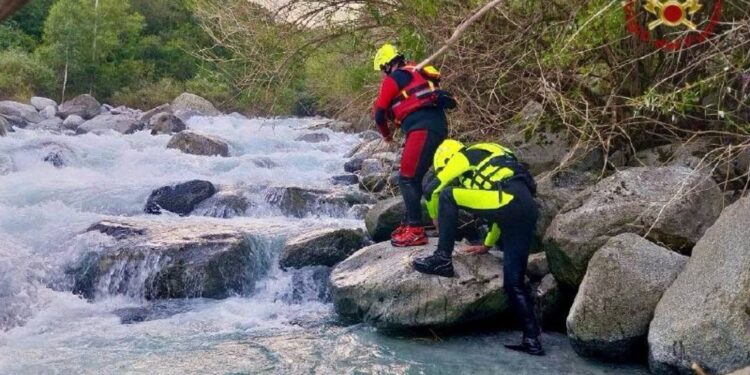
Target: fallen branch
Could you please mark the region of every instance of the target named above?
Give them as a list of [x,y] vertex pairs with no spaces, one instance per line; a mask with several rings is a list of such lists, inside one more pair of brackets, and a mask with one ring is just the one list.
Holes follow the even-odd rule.
[[488,11],[502,2],[502,0],[493,0],[488,3],[466,20],[458,26],[451,36],[440,49],[418,64],[416,68],[419,69],[423,68],[443,53],[449,49],[451,45],[455,43],[468,27],[474,22],[484,15]]

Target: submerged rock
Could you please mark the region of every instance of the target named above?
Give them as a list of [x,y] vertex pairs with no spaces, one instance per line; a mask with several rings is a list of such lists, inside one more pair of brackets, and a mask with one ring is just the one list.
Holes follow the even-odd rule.
[[332,294],[336,313],[345,318],[368,323],[381,328],[394,328],[439,327],[453,326],[494,317],[508,310],[508,302],[502,288],[502,265],[500,259],[490,254],[480,256],[458,253],[454,256],[455,278],[446,278],[418,273],[411,267],[411,261],[414,257],[430,255],[437,241],[431,238],[431,246],[412,248],[394,248],[387,242],[379,243],[360,250],[334,268],[331,275]]
[[167,148],[178,149],[185,153],[190,154],[206,156],[216,156],[229,157],[229,147],[227,143],[215,137],[191,131],[183,131],[173,136],[167,145]]
[[148,129],[150,129],[152,135],[161,134],[169,134],[178,133],[186,129],[186,126],[183,121],[170,113],[162,112],[155,115],[149,119],[148,125]]
[[19,119],[27,123],[38,123],[45,119],[38,113],[38,112],[34,106],[12,101],[0,101],[0,114]]
[[268,189],[265,200],[273,206],[279,208],[284,215],[298,217],[304,217],[310,214],[316,214],[325,213],[335,215],[343,216],[352,205],[372,203],[373,198],[365,193],[349,190],[334,190],[313,189],[298,187],[273,187]]
[[216,190],[213,184],[209,181],[195,180],[194,180],[172,186],[165,186],[153,191],[149,197],[144,210],[148,214],[160,214],[162,209],[184,216],[190,214],[197,205],[215,194]]
[[67,271],[74,277],[74,293],[90,298],[121,294],[149,299],[206,297],[211,298],[225,298],[235,294],[245,294],[253,290],[255,281],[267,270],[269,259],[268,251],[262,248],[247,235],[254,229],[239,226],[200,222],[167,223],[142,220],[123,220],[119,221],[103,221],[91,227],[88,232],[99,232],[112,236],[115,241],[100,251],[85,254],[78,263]]
[[199,203],[191,212],[192,215],[198,215],[215,217],[220,218],[229,218],[241,216],[245,216],[248,210],[254,206],[243,189],[232,187],[221,187],[215,194]]
[[657,306],[648,336],[650,366],[652,373],[659,375],[665,374],[688,373],[692,362],[697,362],[709,373],[723,374],[750,365],[750,230],[750,198],[743,198],[724,210],[719,218],[706,232],[693,249],[692,255],[683,271],[666,291]]
[[300,268],[308,266],[326,266],[330,267],[345,259],[367,244],[364,232],[360,229],[340,229],[332,228],[309,232],[288,240],[280,256],[279,263],[282,268]]
[[211,102],[197,95],[189,93],[183,93],[173,100],[171,107],[175,111],[195,111],[206,116],[216,116],[221,114],[214,106]]
[[79,116],[86,120],[90,119],[100,114],[101,105],[95,98],[87,94],[80,95],[72,99],[61,104],[58,108],[58,114],[63,118],[67,118],[68,116],[75,115]]
[[562,209],[551,223],[545,235],[545,248],[551,271],[559,282],[568,287],[577,287],[583,278],[589,259],[610,237],[627,232],[640,234],[655,242],[663,243],[671,249],[687,252],[719,215],[722,209],[723,194],[709,175],[683,167],[664,167],[660,168],[635,168],[621,171],[579,194]]
[[311,143],[317,143],[326,142],[330,139],[328,135],[324,133],[308,133],[310,134],[305,134],[300,136],[295,139],[297,141],[301,141]]
[[657,304],[666,290],[685,266],[688,258],[656,245],[634,234],[627,233],[613,237],[593,256],[567,319],[568,334],[575,351],[581,355],[612,360],[645,359],[648,328]]
[[123,134],[130,134],[143,129],[144,125],[136,120],[137,118],[128,114],[102,114],[82,123],[76,130],[76,134],[83,134],[87,133],[100,134],[112,130],[116,131]]

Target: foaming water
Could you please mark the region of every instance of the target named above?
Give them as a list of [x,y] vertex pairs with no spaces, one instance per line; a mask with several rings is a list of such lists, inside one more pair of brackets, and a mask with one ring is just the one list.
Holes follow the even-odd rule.
[[[344,154],[359,142],[358,136],[325,130],[307,130],[321,119],[244,119],[231,116],[192,118],[188,124],[191,129],[222,138],[229,144],[231,157],[200,157],[165,148],[170,136],[139,133],[69,136],[21,130],[0,139],[0,374],[109,374],[122,373],[179,374],[194,373],[209,374],[302,373],[331,374],[379,373],[408,374],[453,374],[463,372],[498,374],[576,373],[580,374],[639,373],[642,369],[589,363],[572,354],[563,337],[550,335],[547,341],[553,355],[541,362],[498,349],[506,334],[452,338],[445,341],[386,337],[363,325],[343,326],[335,320],[326,285],[329,270],[320,267],[284,272],[275,265],[285,239],[306,230],[327,227],[362,227],[362,221],[349,218],[341,207],[313,206],[304,218],[288,217],[266,203],[270,188],[293,186],[331,190],[328,178],[343,171]],[[66,269],[88,252],[102,251],[116,241],[108,235],[85,232],[96,221],[126,219],[174,225],[225,225],[249,227],[254,246],[261,251],[267,268],[251,293],[222,300],[198,299],[147,301],[139,291],[143,278],[158,269],[159,257],[143,262],[137,282],[121,291],[111,288],[118,276],[115,270],[98,288],[93,302],[74,295]],[[228,213],[228,207],[212,205],[198,208],[197,214],[232,218],[142,214],[146,200],[153,189],[193,179],[208,180],[223,189],[238,189],[250,203],[246,211]],[[311,132],[324,133],[330,140],[311,144],[295,139]]]

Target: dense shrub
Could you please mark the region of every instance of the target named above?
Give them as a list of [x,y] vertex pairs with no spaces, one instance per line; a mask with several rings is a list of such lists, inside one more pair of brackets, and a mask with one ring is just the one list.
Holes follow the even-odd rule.
[[31,55],[25,52],[14,50],[0,51],[0,99],[11,99],[25,102],[32,96],[37,95],[54,96],[53,90],[54,86],[54,74],[48,67],[41,63]]

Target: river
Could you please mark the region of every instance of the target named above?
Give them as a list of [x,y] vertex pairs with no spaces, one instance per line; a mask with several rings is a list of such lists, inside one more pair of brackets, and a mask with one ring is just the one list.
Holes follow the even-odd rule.
[[[644,366],[604,364],[577,357],[562,334],[545,334],[545,342],[549,355],[539,358],[503,350],[502,343],[517,338],[518,332],[492,332],[436,339],[385,335],[365,325],[345,325],[337,320],[331,304],[319,298],[324,284],[315,278],[317,270],[281,271],[274,260],[251,294],[221,300],[197,299],[149,302],[137,296],[99,294],[90,302],[71,293],[71,281],[65,270],[86,252],[96,251],[101,244],[84,230],[101,219],[144,218],[143,208],[148,195],[157,187],[200,178],[218,185],[275,187],[298,186],[331,189],[329,177],[343,172],[344,154],[360,142],[359,136],[318,129],[330,139],[316,144],[294,140],[322,119],[245,119],[240,116],[192,117],[188,127],[228,140],[232,157],[198,157],[165,148],[170,136],[141,133],[68,136],[43,132],[20,130],[0,139],[0,374],[469,374],[647,374]],[[256,240],[272,260],[278,256],[285,238],[306,229],[332,226],[358,228],[364,224],[348,214],[312,212],[305,218],[286,217],[263,203],[263,191],[254,193],[255,208],[245,216],[228,219],[163,215],[152,219],[172,223],[235,223],[257,227]],[[65,166],[58,168],[43,160],[52,151]]]

